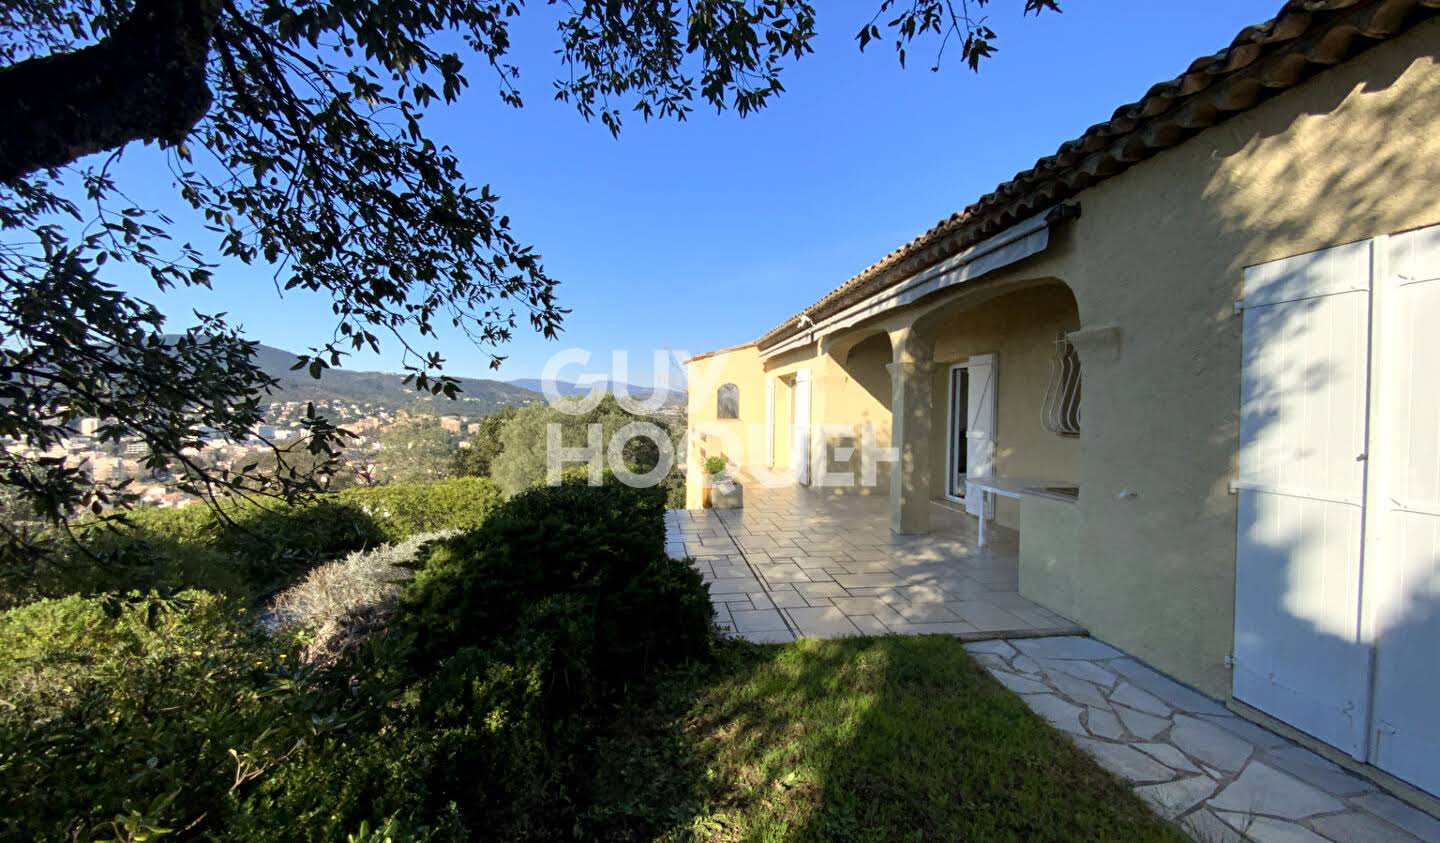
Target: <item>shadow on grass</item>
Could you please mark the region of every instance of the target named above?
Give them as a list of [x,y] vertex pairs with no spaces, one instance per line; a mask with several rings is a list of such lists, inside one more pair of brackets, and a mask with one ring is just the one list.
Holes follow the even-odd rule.
[[1185,836],[1153,816],[1131,792],[988,676],[953,639],[891,637],[762,647],[727,642],[714,669],[673,679],[650,706],[626,712],[617,729],[601,740],[584,836],[601,839],[752,840],[1183,841]]

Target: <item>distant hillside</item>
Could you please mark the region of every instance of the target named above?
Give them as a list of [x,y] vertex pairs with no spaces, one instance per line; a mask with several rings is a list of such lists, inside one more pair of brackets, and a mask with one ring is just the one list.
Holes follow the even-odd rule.
[[[625,387],[628,394],[638,400],[644,400],[652,394],[653,388],[621,383],[613,380],[605,382],[606,390],[613,393],[620,387]],[[560,395],[567,396],[589,395],[593,387],[588,383],[583,385],[570,382],[556,381],[555,386]],[[509,384],[523,389],[543,394],[541,378],[510,380]],[[669,390],[670,396],[667,404],[686,404],[686,390],[672,384]]]
[[274,400],[303,401],[348,401],[373,403],[389,409],[411,408],[418,402],[439,413],[472,416],[486,415],[507,406],[519,406],[543,400],[543,396],[536,391],[498,380],[466,378],[458,378],[461,391],[459,399],[452,401],[442,396],[434,398],[418,393],[412,385],[402,384],[405,376],[400,374],[331,368],[324,371],[320,379],[311,378],[305,370],[291,370],[298,358],[294,353],[261,344],[256,351],[255,361],[268,374],[280,380],[282,390],[274,395]]

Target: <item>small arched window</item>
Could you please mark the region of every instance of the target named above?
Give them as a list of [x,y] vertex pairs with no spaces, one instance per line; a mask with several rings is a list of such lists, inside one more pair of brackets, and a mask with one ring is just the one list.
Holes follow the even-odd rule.
[[732,383],[721,385],[717,391],[717,419],[739,419],[739,394],[738,387]]

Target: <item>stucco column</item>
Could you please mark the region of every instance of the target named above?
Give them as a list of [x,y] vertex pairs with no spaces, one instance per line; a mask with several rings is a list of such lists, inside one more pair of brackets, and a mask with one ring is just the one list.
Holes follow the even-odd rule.
[[702,437],[696,427],[692,426],[688,429],[685,439],[686,451],[686,492],[685,507],[692,510],[703,509],[704,467],[704,451],[701,445]]
[[904,534],[927,533],[930,529],[930,444],[933,397],[932,392],[933,350],[923,343],[912,328],[903,328],[891,334],[895,361],[888,366],[892,389],[892,446],[897,450],[897,462],[892,469],[890,492],[892,531]]

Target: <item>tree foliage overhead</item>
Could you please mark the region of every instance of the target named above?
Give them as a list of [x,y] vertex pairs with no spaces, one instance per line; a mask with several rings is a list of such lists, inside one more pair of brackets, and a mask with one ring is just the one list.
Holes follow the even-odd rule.
[[[511,25],[524,8],[512,0],[11,0],[0,19],[0,297],[0,437],[16,447],[0,455],[0,483],[19,488],[40,516],[59,523],[79,509],[126,502],[126,491],[88,483],[79,468],[34,452],[55,447],[88,415],[104,419],[101,441],[141,440],[157,464],[178,462],[209,435],[241,438],[257,426],[262,398],[275,383],[252,362],[254,347],[221,313],[206,314],[178,341],[166,341],[160,312],[105,280],[121,264],[148,274],[158,289],[212,286],[220,258],[268,268],[278,289],[306,289],[330,299],[334,332],[317,338],[300,365],[316,378],[350,351],[398,343],[416,388],[453,397],[458,386],[424,344],[442,326],[464,333],[498,366],[501,347],[521,325],[554,338],[565,314],[537,250],[517,239],[491,188],[468,182],[454,153],[426,135],[426,108],[458,99],[476,65],[510,105],[522,105],[519,70],[508,61]],[[748,114],[781,94],[784,66],[809,54],[817,26],[814,4],[805,0],[549,0],[564,74],[552,94],[617,134],[626,114],[683,120],[697,104]],[[978,12],[989,0],[882,0],[878,17],[860,32],[860,46],[890,29],[901,49],[919,36],[963,37],[970,65],[993,53],[994,35]],[[173,219],[130,200],[111,172],[115,161],[136,141],[163,147],[178,197],[205,224],[206,242],[175,242]],[[196,466],[184,488],[210,498],[228,493],[294,499],[314,490],[301,472],[219,472]],[[344,433],[319,417],[311,419],[305,442],[320,471],[337,453]],[[1026,12],[1057,8],[1053,0],[1024,0]]]

